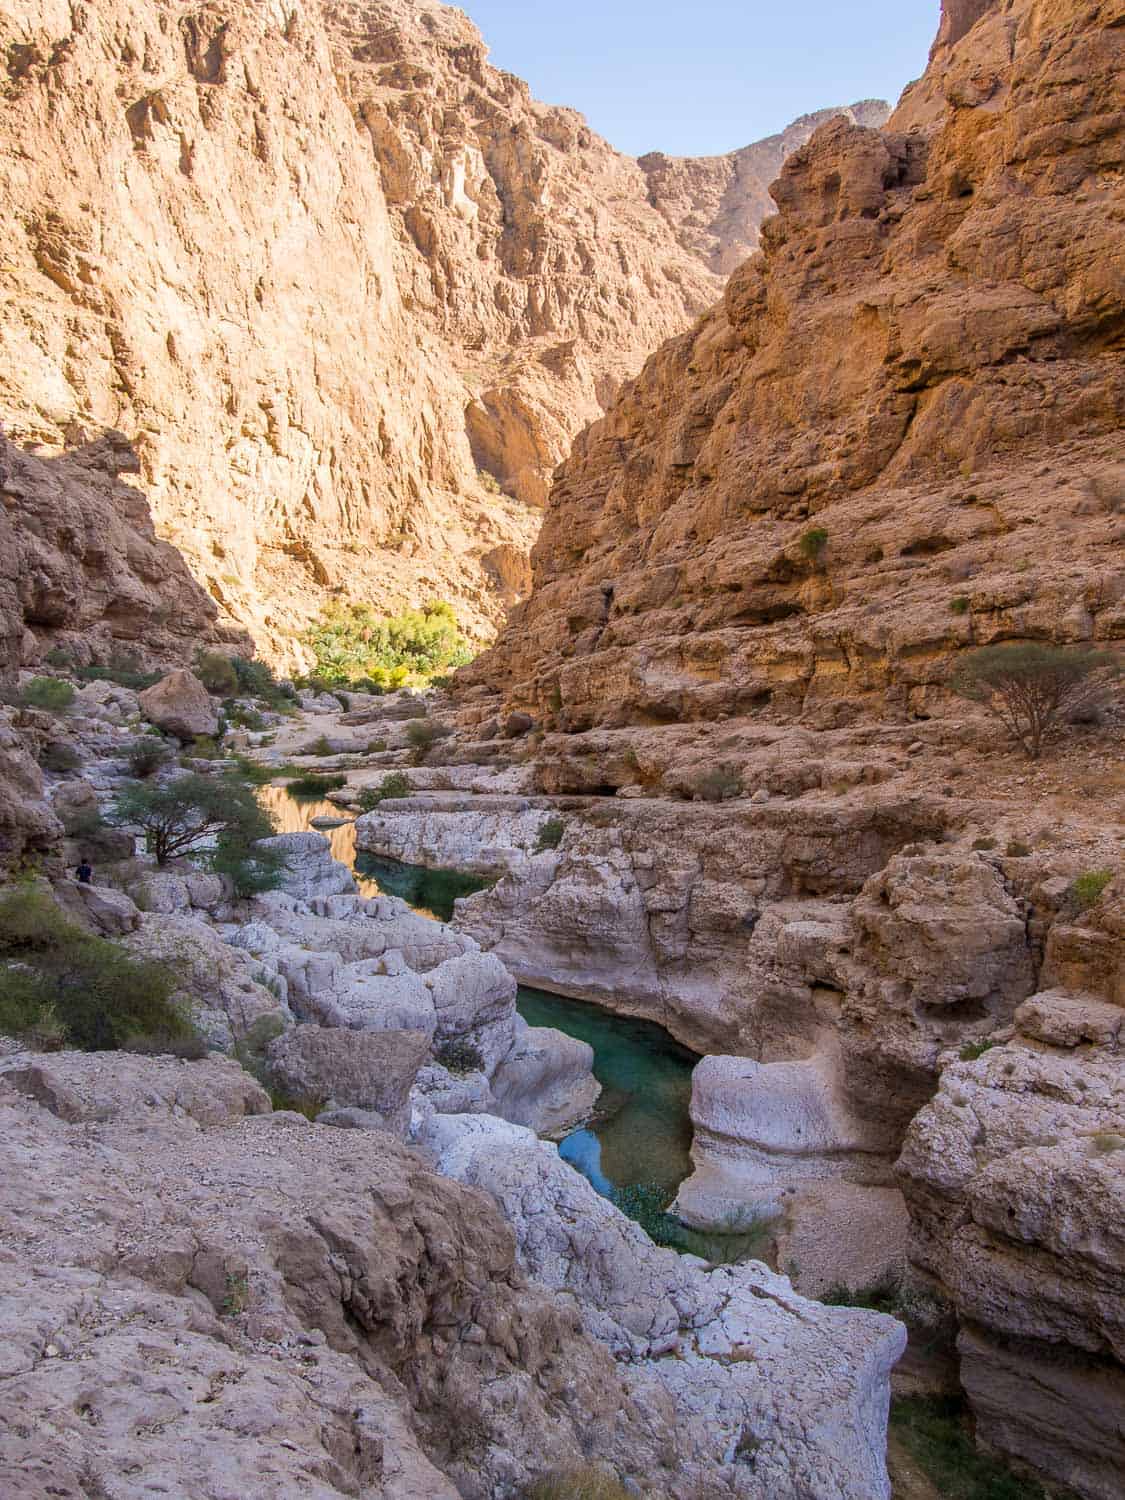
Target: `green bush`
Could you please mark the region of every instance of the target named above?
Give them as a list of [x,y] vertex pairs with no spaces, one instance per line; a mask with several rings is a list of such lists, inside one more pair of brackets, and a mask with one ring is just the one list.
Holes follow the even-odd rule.
[[85,1050],[195,1048],[199,1038],[187,1014],[172,1000],[179,983],[174,973],[159,962],[138,957],[112,941],[89,934],[68,919],[42,887],[22,882],[0,895],[0,1032],[36,1042],[59,1042]]
[[1011,839],[1006,846],[1005,854],[1009,857],[1028,857],[1032,852],[1030,847],[1025,841],[1017,839]]
[[968,1043],[961,1047],[959,1055],[961,1061],[972,1061],[977,1059],[997,1044],[993,1040],[985,1039]]
[[64,679],[41,676],[36,676],[23,686],[20,692],[20,700],[25,706],[52,712],[61,712],[70,708],[75,698],[75,689],[72,683]]
[[801,536],[798,543],[798,548],[802,556],[811,561],[820,559],[827,546],[829,535],[826,529],[822,527],[813,527],[806,530]]
[[208,692],[220,697],[229,697],[237,692],[239,684],[237,672],[231,659],[223,653],[215,651],[202,651],[196,656],[194,667],[195,674]]
[[950,607],[953,613],[963,615],[969,611],[971,602],[969,598],[965,596],[957,596],[950,600]]
[[451,732],[447,727],[432,719],[420,718],[409,721],[406,726],[406,736],[411,749],[414,764],[419,765],[423,763],[432,748],[439,740],[448,736]]
[[687,783],[688,794],[709,802],[719,802],[739,797],[743,794],[743,783],[740,773],[730,767],[719,766],[696,773]]
[[82,682],[107,681],[134,691],[141,691],[153,685],[160,680],[163,674],[158,671],[147,671],[142,669],[137,659],[129,655],[113,656],[109,665],[93,665],[75,668],[75,674]]
[[890,1432],[944,1500],[1045,1500],[1043,1488],[1026,1476],[1015,1476],[998,1459],[975,1449],[962,1397],[913,1397],[894,1399],[891,1409]]
[[454,1039],[445,1042],[436,1047],[434,1052],[435,1060],[448,1071],[458,1076],[485,1069],[484,1057],[476,1046],[461,1039]]
[[294,705],[295,691],[289,684],[279,683],[268,665],[261,661],[237,656],[231,657],[231,664],[236,675],[238,696],[251,697],[265,701],[268,706],[277,712],[291,712]]
[[226,758],[226,750],[220,742],[222,728],[218,736],[195,736],[184,752],[184,759],[196,759],[213,760]]
[[133,783],[118,795],[114,813],[116,822],[140,827],[147,848],[162,866],[175,857],[196,852],[206,845],[223,844],[228,856],[236,849],[244,853],[255,841],[273,834],[273,822],[258,802],[252,787],[236,774],[215,776],[187,773],[161,784]]
[[952,692],[983,705],[996,717],[1029,758],[1038,759],[1045,743],[1060,730],[1065,717],[1079,712],[1100,696],[1109,677],[1121,670],[1115,655],[1083,647],[1064,648],[1038,643],[987,646],[965,656],[949,681]]
[[362,811],[368,812],[377,808],[383,800],[410,796],[414,789],[407,775],[401,772],[392,772],[385,776],[378,788],[372,787],[364,788],[359,795],[358,804]]
[[172,748],[162,739],[146,735],[133,741],[125,748],[124,757],[131,776],[138,779],[146,779],[168,764],[172,757]]
[[997,848],[997,841],[994,837],[988,836],[979,837],[973,841],[971,846],[972,850],[980,852],[991,850]]
[[565,830],[565,821],[560,817],[554,816],[547,819],[539,828],[534,849],[535,854],[558,848],[562,840]]
[[346,784],[347,778],[345,774],[330,774],[324,775],[306,774],[287,782],[287,789],[294,797],[307,799],[324,798],[328,792],[339,789]]
[[245,707],[233,700],[224,705],[224,711],[226,719],[229,725],[239,728],[244,728],[253,732],[259,732],[265,729],[267,723],[258,709]]
[[1079,912],[1084,912],[1095,905],[1113,878],[1112,870],[1104,869],[1085,872],[1075,879],[1070,888],[1070,894]]
[[72,745],[59,741],[51,741],[44,746],[38,757],[40,766],[44,769],[56,773],[64,773],[76,770],[82,765],[82,756]]
[[369,682],[376,692],[401,686],[408,682],[423,683],[471,660],[475,650],[460,630],[451,605],[433,600],[420,610],[407,610],[398,616],[384,617],[366,603],[336,603],[329,606],[319,622],[301,637],[316,656],[316,673],[330,689],[344,685],[360,690],[360,682]]

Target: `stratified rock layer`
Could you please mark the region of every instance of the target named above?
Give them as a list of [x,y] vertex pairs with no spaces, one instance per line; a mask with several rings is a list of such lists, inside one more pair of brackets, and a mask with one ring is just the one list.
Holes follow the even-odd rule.
[[583,433],[557,480],[534,560],[534,594],[468,679],[499,686],[513,705],[573,733],[597,724],[656,724],[755,713],[841,723],[858,712],[940,712],[951,659],[966,646],[1013,638],[1114,641],[1125,634],[1120,430],[1125,400],[1120,344],[1125,262],[1120,192],[1125,44],[1118,9],[1095,0],[996,0],[974,25],[947,29],[925,77],[882,132],[832,120],[788,160],[771,192],[781,212],[762,227],[763,252],[733,274],[721,306],[655,356],[602,420]]

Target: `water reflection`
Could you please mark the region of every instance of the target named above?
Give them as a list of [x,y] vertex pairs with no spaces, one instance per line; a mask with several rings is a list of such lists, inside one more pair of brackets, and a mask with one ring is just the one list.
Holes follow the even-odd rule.
[[340,807],[326,800],[297,799],[283,787],[266,785],[259,788],[258,794],[261,804],[273,817],[277,833],[310,831],[313,817],[345,817],[349,819],[339,827],[313,830],[320,833],[328,840],[333,857],[353,870],[360,893],[369,898],[381,894],[379,882],[363,876],[356,867],[356,838],[354,822]]

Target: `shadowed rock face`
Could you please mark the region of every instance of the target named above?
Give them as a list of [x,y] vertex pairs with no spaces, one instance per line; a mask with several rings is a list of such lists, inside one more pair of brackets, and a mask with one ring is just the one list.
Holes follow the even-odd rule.
[[109,432],[53,458],[23,453],[0,433],[0,677],[37,660],[49,643],[63,645],[80,661],[125,651],[141,659],[188,659],[201,645],[222,640],[250,649],[242,633],[217,627],[218,607],[193,578],[175,548],[157,538],[146,496],[121,476],[135,474],[140,466],[133,446],[118,432]]
[[762,227],[762,251],[731,276],[722,305],[656,354],[602,420],[583,433],[557,479],[534,559],[534,593],[468,679],[500,687],[510,703],[570,732],[612,724],[708,723],[726,714],[818,714],[823,722],[860,712],[933,712],[954,654],[964,646],[1013,637],[1114,640],[1125,634],[1120,426],[1125,394],[1119,350],[1125,258],[1117,202],[1125,33],[1097,0],[1019,1],[989,11],[956,42],[945,42],[883,132],[832,120],[787,161],[771,191],[780,211]]

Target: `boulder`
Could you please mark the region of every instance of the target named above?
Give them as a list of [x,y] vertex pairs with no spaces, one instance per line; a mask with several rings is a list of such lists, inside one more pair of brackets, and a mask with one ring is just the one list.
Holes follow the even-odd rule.
[[[946,1066],[937,1096],[914,1118],[896,1168],[911,1215],[909,1255],[920,1270],[938,1282],[959,1317],[960,1372],[981,1441],[1089,1500],[1116,1500],[1125,1470],[1125,1440],[1119,1414],[1125,1410],[1125,1064],[1113,1036],[1106,1047],[1081,1043],[1092,1030],[1102,1034],[1106,1011],[1093,1012],[1084,998],[1041,994],[1020,1009],[1035,1038],[992,1047],[976,1060]],[[1057,1037],[1066,1051],[1045,1047],[1046,1036]]]
[[202,1062],[186,1062],[171,1058],[146,1058],[123,1052],[63,1052],[50,1055],[19,1053],[0,1059],[0,1083],[31,1099],[66,1122],[123,1122],[136,1126],[160,1120],[188,1120],[210,1127],[271,1110],[269,1098],[260,1085],[233,1060],[214,1056]]
[[75,883],[74,887],[88,914],[101,933],[110,936],[119,936],[135,930],[142,920],[140,910],[126,893],[115,888],[90,884]]
[[138,709],[148,721],[185,742],[199,736],[214,736],[218,729],[218,715],[204,686],[189,670],[177,669],[137,695]]
[[322,834],[313,831],[280,834],[261,841],[262,848],[276,850],[284,855],[285,866],[278,889],[305,901],[315,898],[356,892],[356,882],[347,867],[333,859],[329,842]]
[[317,1098],[329,1109],[353,1109],[378,1112],[392,1133],[403,1139],[409,1120],[409,1094],[420,1066],[429,1055],[430,1045],[426,1032],[403,1030],[357,1031],[300,1024],[274,1041],[268,1051],[271,1073],[277,1085],[293,1098]]

